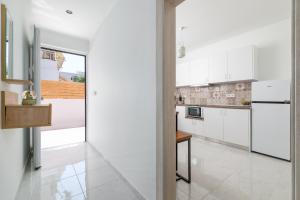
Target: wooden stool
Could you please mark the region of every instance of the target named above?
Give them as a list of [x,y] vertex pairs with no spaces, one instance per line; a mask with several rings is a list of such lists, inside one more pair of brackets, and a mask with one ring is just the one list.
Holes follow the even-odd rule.
[[[176,176],[178,177],[175,181],[182,180],[188,183],[191,183],[191,141],[192,135],[190,134],[178,131],[176,133]],[[182,143],[183,142],[188,142],[188,178],[186,178],[181,175],[177,172],[178,166],[178,143]]]

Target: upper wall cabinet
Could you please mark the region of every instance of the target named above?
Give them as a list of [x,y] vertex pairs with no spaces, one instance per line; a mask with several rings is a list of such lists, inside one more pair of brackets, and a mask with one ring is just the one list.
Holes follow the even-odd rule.
[[193,60],[190,62],[186,62],[178,64],[177,63],[176,72],[176,85],[177,87],[184,86],[194,86],[207,85],[209,80],[208,81],[209,75],[209,62],[207,58],[203,58],[201,59]]
[[257,80],[257,55],[256,50],[254,46],[246,46],[246,47],[235,49],[228,51],[220,52],[212,54],[209,58],[203,58],[195,60],[189,61],[184,62],[177,65],[176,70],[177,75],[176,86],[191,86],[206,85],[212,83],[219,83],[240,81]]
[[208,81],[209,75],[209,63],[208,59],[204,58],[196,60],[192,61],[191,60],[190,67],[190,71],[189,69],[190,75],[190,85],[195,86],[199,85],[203,85],[208,84],[209,80]]
[[257,57],[256,50],[254,46],[247,46],[245,47],[231,50],[226,52],[215,54],[210,57],[209,76],[210,74],[209,82],[211,83],[232,82],[236,81],[253,80],[257,80]]
[[228,81],[250,80],[256,80],[257,78],[257,69],[256,71],[257,65],[256,52],[255,47],[251,46],[241,48],[232,50],[228,52]]
[[210,55],[209,64],[209,83],[211,83],[226,82],[227,80],[227,54],[226,52],[222,52],[220,53],[216,53],[211,56]]
[[188,62],[184,62],[184,63],[177,64],[176,69],[176,86],[178,87],[182,86],[186,86],[189,85],[189,71],[190,69],[189,64]]

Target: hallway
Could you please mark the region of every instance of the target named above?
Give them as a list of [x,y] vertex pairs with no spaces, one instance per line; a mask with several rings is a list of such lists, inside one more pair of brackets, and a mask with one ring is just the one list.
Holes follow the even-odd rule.
[[16,199],[19,200],[50,200],[54,199],[61,200],[82,200],[86,199],[91,200],[105,199],[114,200],[135,200],[142,199],[130,185],[119,175],[117,171],[112,168],[110,164],[106,162],[102,156],[87,143],[79,143],[77,144],[45,149],[42,152],[42,168],[36,171],[32,169],[31,163],[28,165]]

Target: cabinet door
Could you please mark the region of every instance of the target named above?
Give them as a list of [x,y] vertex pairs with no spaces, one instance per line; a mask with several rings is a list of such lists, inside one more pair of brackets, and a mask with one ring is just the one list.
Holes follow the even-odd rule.
[[224,119],[224,141],[248,147],[250,146],[250,110],[232,109],[227,109],[225,110]]
[[207,84],[209,80],[208,81],[209,67],[209,63],[208,58],[203,58],[197,60],[191,61],[190,66],[190,85],[202,85]]
[[199,120],[195,119],[194,121],[193,119],[193,125],[194,131],[193,133],[197,135],[203,136],[207,136],[206,135],[205,129],[204,122],[203,120]]
[[205,132],[205,136],[214,139],[223,140],[223,117],[224,109],[214,108],[205,108],[204,111],[204,118]]
[[255,63],[255,50],[253,46],[248,46],[241,48],[232,50],[228,52],[228,80],[231,81],[248,80],[255,79],[254,75]]
[[177,64],[176,69],[176,86],[184,86],[189,85],[189,63],[185,62],[183,63]]
[[185,106],[177,106],[176,109],[177,112],[179,112],[178,117],[178,129],[179,131],[183,131],[186,132],[191,133],[191,132],[193,129],[192,120],[190,119],[185,118]]
[[225,53],[218,53],[211,56],[209,60],[209,82],[212,83],[223,82],[227,81],[227,53],[223,52]]

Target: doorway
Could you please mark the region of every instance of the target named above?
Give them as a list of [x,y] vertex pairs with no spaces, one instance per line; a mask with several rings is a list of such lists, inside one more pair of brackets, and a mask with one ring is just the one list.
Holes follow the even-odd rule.
[[[267,195],[273,195],[274,199],[278,198],[281,199],[292,199],[293,194],[292,193],[292,189],[294,184],[291,179],[291,170],[294,162],[283,161],[278,159],[274,159],[270,157],[265,157],[264,155],[254,154],[249,155],[247,151],[236,149],[232,147],[228,147],[221,144],[216,143],[213,141],[201,141],[201,139],[193,142],[192,143],[193,146],[199,145],[196,150],[200,151],[201,153],[194,151],[192,147],[192,155],[194,154],[194,158],[197,157],[199,158],[193,159],[193,155],[192,158],[192,165],[197,166],[200,166],[203,170],[203,166],[205,169],[205,165],[212,170],[212,174],[206,173],[207,174],[201,172],[200,169],[192,175],[192,181],[197,176],[201,178],[198,183],[192,183],[191,186],[187,186],[184,182],[179,183],[181,190],[177,193],[177,197],[184,199],[193,199],[195,195],[203,199],[236,199],[234,198],[241,199],[246,199],[249,193],[254,193],[262,195],[261,198],[266,197],[267,200]],[[246,157],[251,159],[251,162],[257,159],[259,162],[266,163],[270,162],[270,163],[274,162],[274,164],[266,164],[269,166],[274,166],[273,169],[278,168],[278,171],[284,172],[281,177],[277,176],[273,176],[269,179],[265,179],[271,182],[269,182],[264,185],[271,183],[275,185],[278,180],[284,187],[284,194],[276,193],[272,194],[271,193],[267,194],[271,190],[268,190],[272,187],[267,188],[263,188],[258,185],[260,184],[252,184],[251,181],[257,181],[258,176],[255,171],[257,167],[262,171],[264,170],[267,172],[262,175],[272,174],[271,170],[266,170],[268,169],[263,167],[257,162],[256,164],[252,164],[245,160],[242,162],[238,162],[234,164],[235,161],[230,161],[223,157],[221,159],[213,158],[214,154],[220,157],[224,151],[227,157],[228,156],[231,158],[229,159],[236,158],[232,156],[240,157],[242,159],[246,158]],[[175,45],[172,41],[168,40],[164,47],[164,49],[170,54],[166,54],[170,57],[165,56],[164,58],[167,59],[164,64],[169,65],[166,67],[170,70],[172,62],[176,59],[174,53],[174,49],[172,52],[172,47],[174,48]],[[198,95],[193,95],[199,91],[206,91],[202,88],[198,88],[193,87],[192,89],[179,89],[178,91],[182,93],[189,93],[184,97],[191,95],[190,104],[198,104],[195,99]],[[236,170],[234,169],[237,165],[241,166],[246,163],[251,164],[245,168],[252,166],[249,172],[245,172],[243,168],[240,175],[235,174],[232,176],[230,171],[231,169]],[[164,18],[168,21],[165,26],[165,32],[171,31],[171,29],[175,30],[175,24],[173,20],[175,20],[174,18],[172,19]],[[232,166],[227,165],[224,169],[225,173],[220,173],[219,169],[214,169],[215,164],[225,164],[223,163],[232,164]],[[213,181],[221,179],[222,176],[228,176],[224,178],[224,182],[219,182],[223,184],[218,185],[218,187],[214,188],[208,188],[204,186],[212,186],[215,182]],[[168,4],[165,8],[167,13],[174,13],[176,9],[173,4]],[[185,44],[185,48],[188,42],[186,40],[187,35],[191,36],[191,33],[183,33],[184,37],[182,37],[179,45]],[[293,45],[291,45],[295,38],[291,38],[288,48],[283,51],[283,53],[290,53]],[[235,97],[231,91],[224,97],[231,101]],[[290,55],[290,60],[288,61],[291,63],[284,66],[291,66],[291,70],[293,67],[293,55]],[[182,156],[178,159],[184,160],[186,162],[187,155],[184,151]],[[211,150],[207,154],[199,147],[200,145],[205,148]],[[260,53],[270,53],[269,49],[260,49]],[[291,140],[293,144],[293,137],[294,139],[293,127],[291,127]],[[185,24],[183,24],[181,29],[176,28],[179,30],[186,30],[183,32],[189,32],[186,29]],[[204,65],[207,63],[204,61],[200,61],[194,64],[200,65]],[[211,40],[204,45],[212,44],[216,42],[216,40]],[[294,151],[291,143],[291,150],[292,148],[291,156],[291,160],[293,161],[293,153]],[[228,118],[223,117],[220,121],[224,121],[229,122]],[[203,160],[199,157],[203,156],[207,156],[207,160]],[[185,75],[182,73],[178,76],[183,75],[180,77],[183,81]],[[290,31],[292,31],[292,27],[290,26],[291,22],[287,22],[289,26]],[[218,37],[222,40],[226,40],[227,35],[226,37]],[[231,111],[227,110],[223,110],[223,114]],[[212,128],[216,128],[216,123],[213,123]],[[290,82],[293,74],[290,74],[289,78]],[[190,28],[188,24],[187,29],[192,29],[195,27],[191,27]],[[181,68],[187,68],[183,63]],[[211,167],[207,166],[216,161]],[[222,43],[223,47],[226,45],[226,42]],[[202,30],[206,30],[202,25],[201,27]],[[219,97],[216,91],[215,97]],[[293,111],[293,107],[291,107],[291,114]],[[202,123],[194,122],[194,124],[200,124]],[[251,179],[244,179],[248,176]],[[234,188],[233,189],[233,185],[239,186]],[[203,31],[198,33],[203,35]],[[234,48],[230,46],[226,49]],[[225,79],[229,79],[231,77],[225,77]],[[217,83],[213,86],[217,88]],[[244,88],[248,88],[246,83]],[[206,162],[208,159],[212,163]],[[184,168],[182,172],[187,172]],[[291,85],[293,88],[293,82],[291,82]],[[295,100],[291,98],[292,103]],[[172,70],[169,74],[173,74]],[[202,100],[199,104],[203,104]],[[183,113],[185,109],[181,109]],[[291,121],[295,120],[291,117]],[[169,89],[173,88],[170,85]],[[204,112],[204,117],[207,116]],[[224,131],[224,126],[221,130]],[[238,182],[242,180],[245,182]],[[259,190],[264,191],[260,193]],[[251,197],[254,199],[259,199],[257,198]],[[273,173],[278,175],[277,172]],[[205,13],[204,11],[199,13]],[[168,34],[172,36],[174,34]],[[212,34],[208,35],[212,37]],[[272,70],[274,73],[274,67]],[[223,80],[219,82],[225,82]],[[229,84],[228,87],[232,87]],[[234,127],[233,130],[237,130]],[[185,147],[181,149],[187,149]],[[290,177],[287,180],[286,177]],[[283,187],[281,187],[280,190],[281,191]],[[189,0],[183,1],[188,2]],[[178,6],[179,4],[174,3]],[[284,28],[280,31],[285,30]],[[291,35],[291,33],[286,35]],[[294,96],[291,94],[292,98]],[[203,155],[198,155],[198,153]],[[272,183],[272,178],[274,182]],[[260,176],[259,178],[264,177]],[[181,3],[182,1],[178,1]],[[169,116],[170,118],[173,116]],[[248,190],[250,187],[250,191]],[[240,86],[235,85],[238,87]],[[225,171],[228,170],[229,168],[229,171]],[[221,56],[218,57],[221,58]],[[272,66],[275,67],[275,65]],[[209,91],[206,92],[209,93]],[[265,192],[265,194],[262,193]],[[190,14],[192,13],[187,13]],[[280,22],[279,25],[280,27]],[[265,26],[260,26],[263,27]],[[173,40],[174,42],[174,37]],[[193,73],[192,76],[193,78]],[[213,89],[215,88],[210,88]]]
[[41,128],[41,148],[43,149],[65,145],[84,142],[86,141],[86,56],[63,51],[46,48],[41,48],[40,52],[41,60],[41,95],[42,103],[47,104],[52,104],[52,126]]

